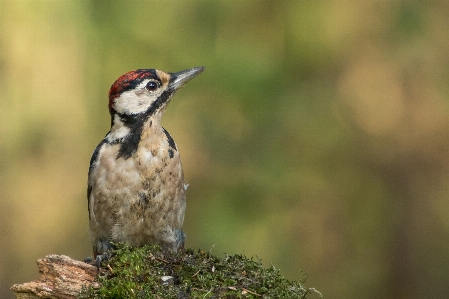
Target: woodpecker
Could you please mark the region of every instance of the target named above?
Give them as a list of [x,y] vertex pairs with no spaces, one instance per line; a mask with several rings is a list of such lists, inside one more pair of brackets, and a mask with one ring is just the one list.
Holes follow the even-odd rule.
[[186,191],[187,185],[184,181],[182,165],[177,145],[171,136],[161,125],[161,118],[168,104],[176,91],[186,83],[201,73],[206,67],[196,67],[175,73],[168,73],[153,69],[140,69],[131,71],[121,76],[114,82],[109,91],[109,110],[111,117],[111,129],[93,152],[90,162],[87,191],[89,218],[89,231],[97,266],[107,255],[111,248],[111,242],[124,242],[132,246],[158,244],[175,251],[183,247],[185,236],[182,230],[186,205]]

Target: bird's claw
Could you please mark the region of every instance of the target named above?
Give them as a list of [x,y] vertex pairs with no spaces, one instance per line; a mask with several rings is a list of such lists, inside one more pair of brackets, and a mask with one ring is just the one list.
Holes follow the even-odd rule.
[[95,264],[97,268],[97,270],[99,270],[101,265],[101,262],[106,261],[113,257],[114,253],[110,251],[107,251],[106,253],[100,254],[96,256]]

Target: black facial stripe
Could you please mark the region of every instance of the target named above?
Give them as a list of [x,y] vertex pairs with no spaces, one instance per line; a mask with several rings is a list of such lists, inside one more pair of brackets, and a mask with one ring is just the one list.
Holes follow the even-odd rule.
[[145,113],[146,116],[149,117],[155,113],[160,107],[168,101],[173,92],[171,89],[167,89],[155,100],[147,110]]
[[[128,135],[118,142],[121,143],[117,157],[118,158],[123,157],[125,160],[131,157],[137,150],[140,140],[143,128],[143,126],[147,119],[151,116],[169,100],[172,92],[172,90],[168,89],[161,94],[157,100],[153,102],[146,112],[139,114],[134,114],[128,115],[124,114],[120,114],[114,111],[114,113],[119,115],[120,118],[124,125],[130,129],[130,131]],[[172,138],[167,138],[173,142],[173,147],[176,151],[176,146]]]

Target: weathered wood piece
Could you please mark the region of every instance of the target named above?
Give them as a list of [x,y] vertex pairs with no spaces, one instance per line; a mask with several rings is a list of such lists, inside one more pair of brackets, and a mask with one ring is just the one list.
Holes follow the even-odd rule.
[[78,297],[83,287],[88,287],[93,283],[97,273],[96,267],[73,259],[67,256],[61,255],[51,254],[37,261],[39,272],[43,275],[37,280],[26,283],[13,285],[10,289],[14,292],[17,299],[41,298],[62,299],[73,299]]

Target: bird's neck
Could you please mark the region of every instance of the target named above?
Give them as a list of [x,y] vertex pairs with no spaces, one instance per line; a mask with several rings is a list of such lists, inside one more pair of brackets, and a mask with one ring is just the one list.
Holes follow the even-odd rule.
[[146,138],[150,135],[157,134],[163,134],[163,130],[161,126],[161,120],[162,112],[156,112],[150,115],[141,114],[131,115],[121,115],[117,114],[113,116],[111,129],[106,138],[107,142],[113,144],[120,144],[117,159],[122,158],[126,160],[132,156],[137,150],[140,142],[142,138]]
[[127,114],[113,114],[111,121],[111,128],[107,138],[109,142],[120,143],[130,139],[139,139],[144,131],[146,135],[154,133],[162,132],[162,128],[161,124],[162,112],[158,111],[149,116],[144,114],[125,115]]

